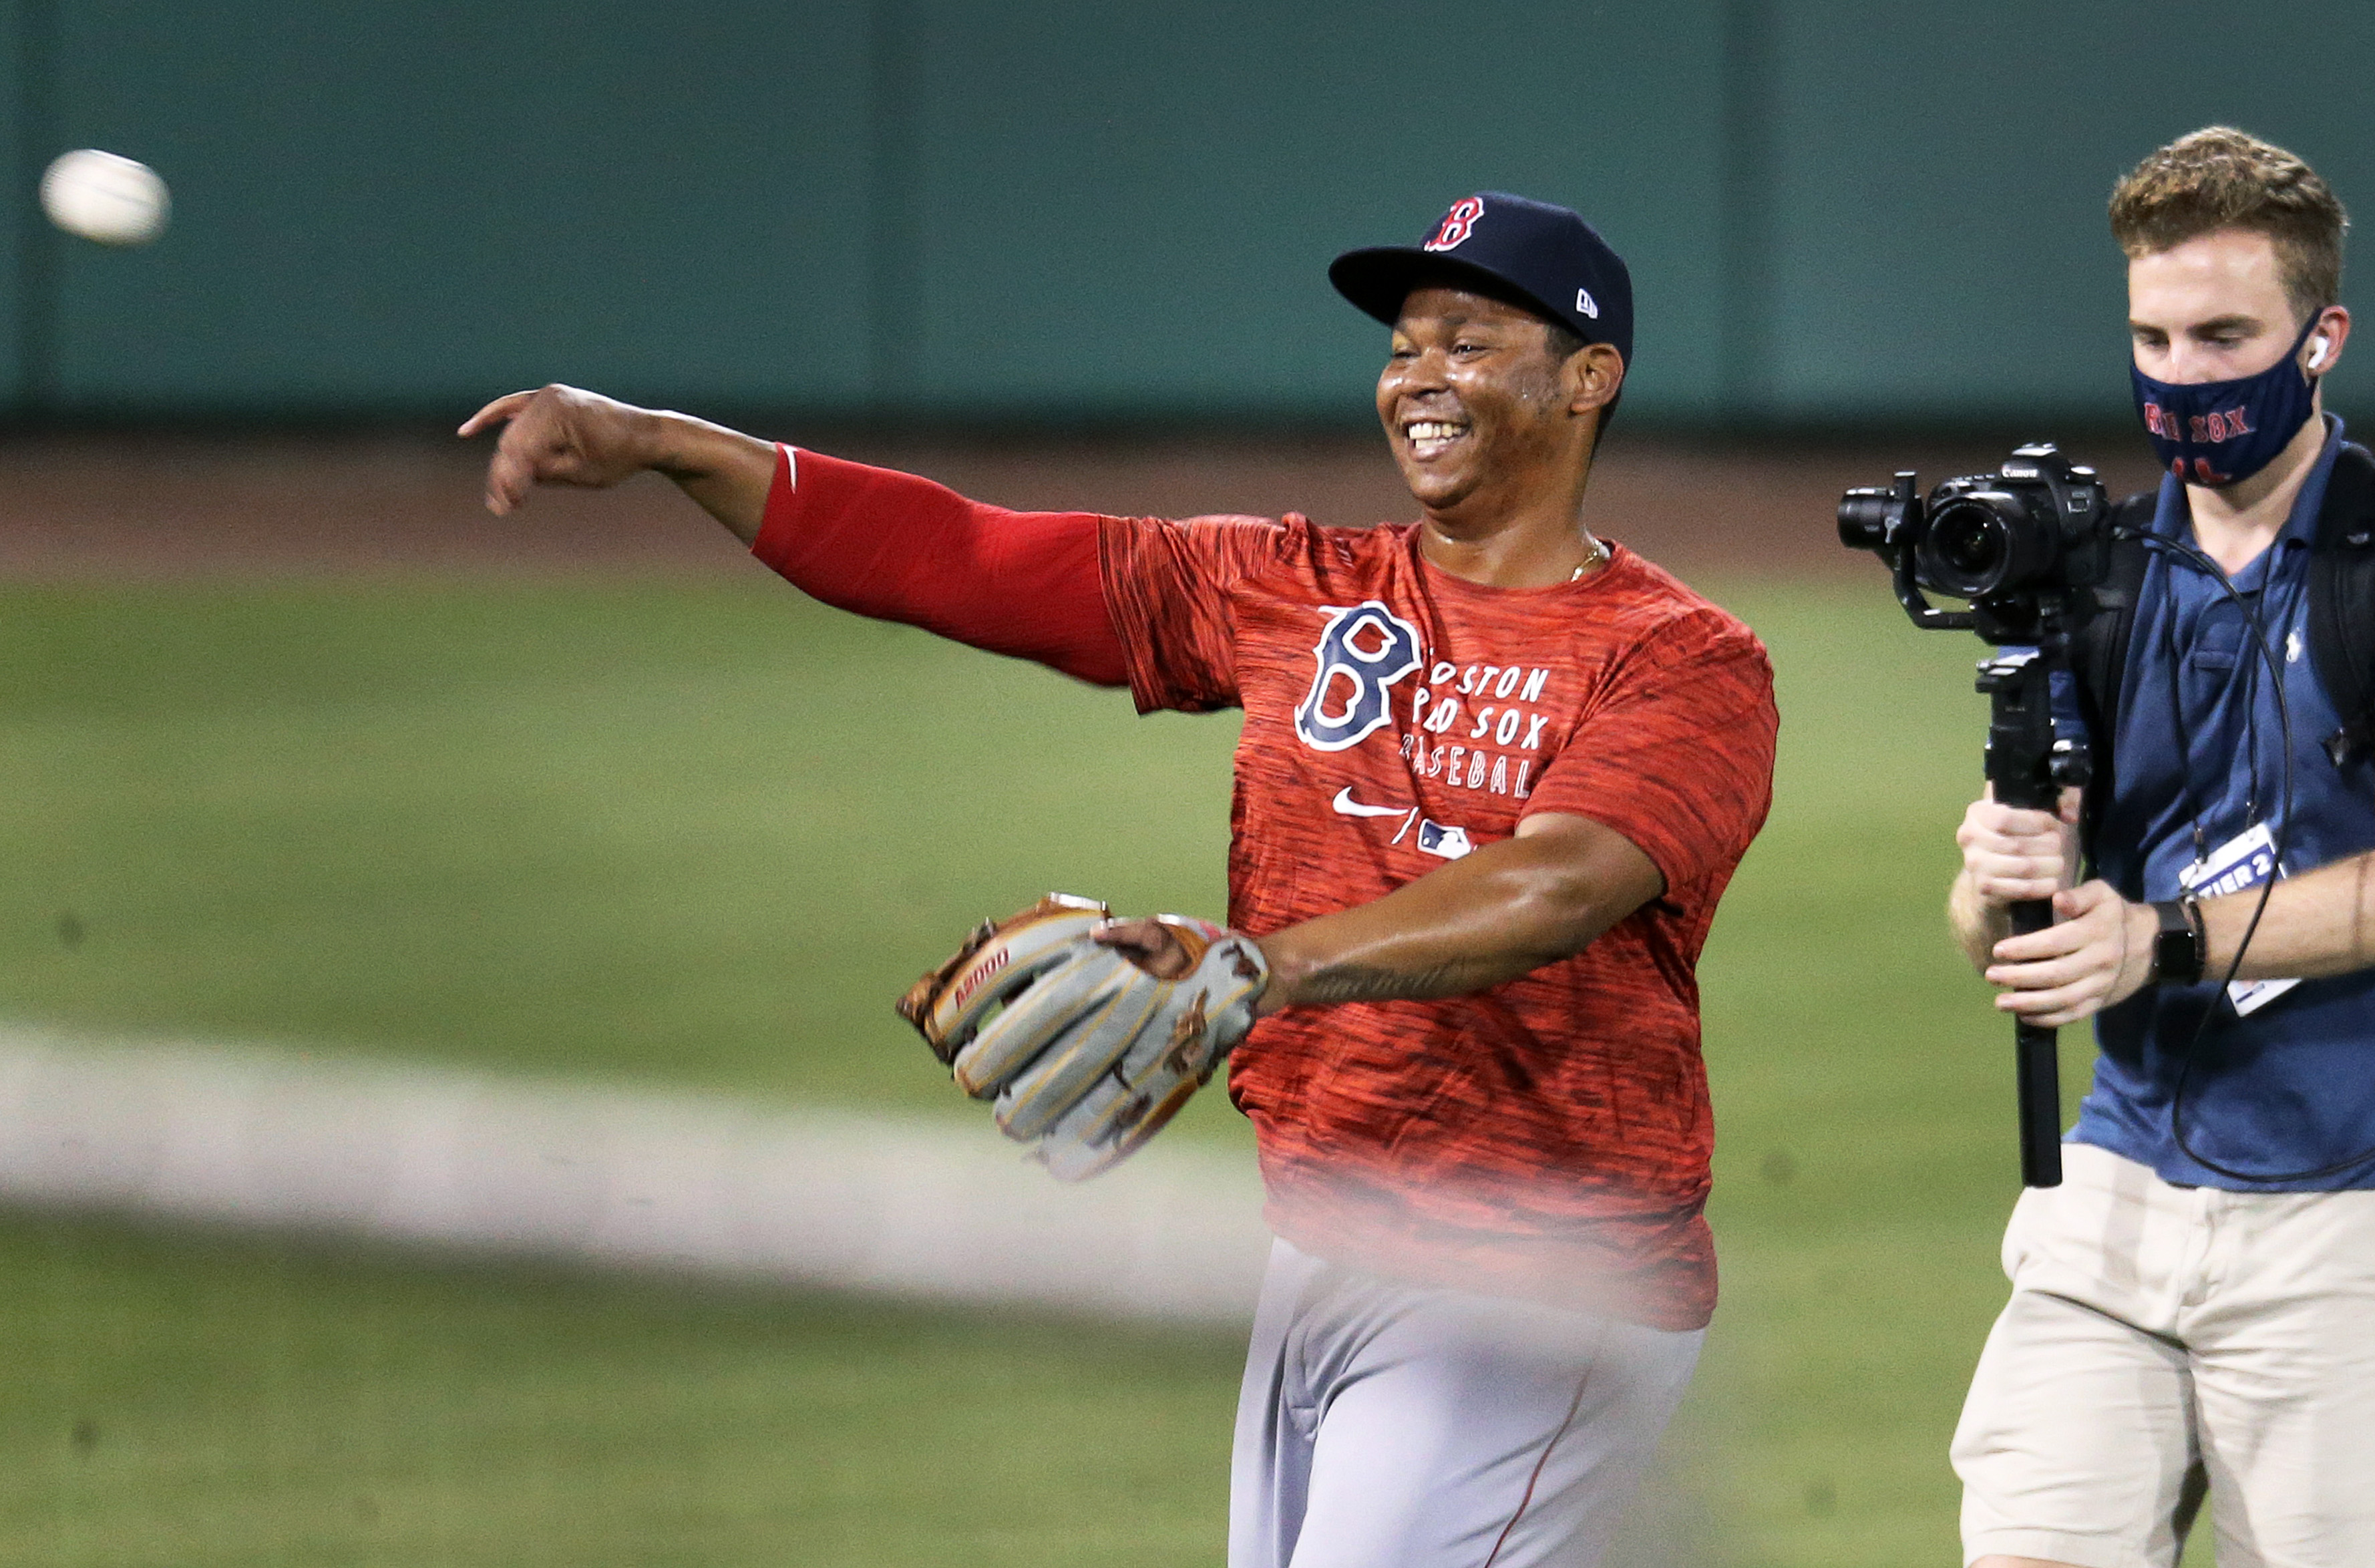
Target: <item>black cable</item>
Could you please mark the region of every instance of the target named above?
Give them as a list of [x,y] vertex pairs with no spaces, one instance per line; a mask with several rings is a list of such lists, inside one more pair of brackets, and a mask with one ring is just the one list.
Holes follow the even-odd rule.
[[[2242,612],[2261,657],[2253,671],[2264,666],[2270,677],[2279,721],[2282,761],[2278,824],[2271,841],[2271,867],[2237,949],[2180,1055],[2180,1073],[2171,1095],[2170,1120],[2171,1136],[2180,1150],[2201,1167],[2232,1179],[2259,1185],[2313,1180],[2343,1173],[2375,1160],[2375,1145],[2341,1161],[2298,1172],[2257,1173],[2228,1167],[2196,1150],[2187,1139],[2181,1118],[2185,1101],[2201,1048],[2258,930],[2280,871],[2292,824],[2294,799],[2294,736],[2282,668],[2261,616],[2214,559],[2190,544],[2147,532],[2133,534],[2146,548],[2163,550],[2204,572]],[[2259,737],[2255,729],[2247,727],[2247,747],[2255,772]],[[2254,725],[2255,691],[2246,691],[2245,725]],[[2190,765],[2190,756],[2180,743],[2180,771]],[[2191,800],[2191,782],[2180,782],[2181,793]],[[2298,613],[2299,590],[2287,615]]]

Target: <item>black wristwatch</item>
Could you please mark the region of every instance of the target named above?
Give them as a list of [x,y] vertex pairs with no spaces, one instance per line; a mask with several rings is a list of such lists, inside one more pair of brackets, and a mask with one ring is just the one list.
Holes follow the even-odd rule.
[[2158,919],[2158,931],[2155,940],[2153,981],[2159,984],[2190,984],[2202,980],[2205,961],[2204,938],[2197,902],[2190,896],[2176,900],[2155,902],[2152,906]]

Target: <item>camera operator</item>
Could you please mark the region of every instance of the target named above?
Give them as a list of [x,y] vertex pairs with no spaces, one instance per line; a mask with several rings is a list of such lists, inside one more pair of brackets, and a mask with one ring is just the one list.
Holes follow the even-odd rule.
[[[2314,588],[2337,579],[2329,553],[2366,546],[2375,525],[2375,462],[2322,410],[2319,379],[2341,359],[2351,318],[2337,303],[2345,215],[2324,182],[2292,154],[2237,131],[2213,126],[2160,148],[2119,183],[2109,205],[2112,231],[2127,256],[2136,403],[2168,473],[2154,502],[2121,509],[2168,544],[2147,550],[2111,690],[2087,690],[2086,659],[2058,701],[2090,728],[2096,781],[2052,814],[1975,802],[1957,832],[1964,862],[1948,903],[1953,928],[2008,1012],[2047,1027],[2096,1016],[2100,1056],[2064,1157],[2065,1185],[2025,1193],[2003,1241],[2013,1295],[1986,1342],[1955,1440],[1966,1560],[1980,1568],[2136,1568],[2174,1563],[2206,1490],[2222,1566],[2375,1564],[2375,1491],[2361,1472],[2375,1434],[2375,764],[2343,742],[2365,723],[2307,651],[2335,613]],[[2013,937],[2009,904],[2050,897],[2057,925]],[[2082,828],[2095,878],[2078,882]]]

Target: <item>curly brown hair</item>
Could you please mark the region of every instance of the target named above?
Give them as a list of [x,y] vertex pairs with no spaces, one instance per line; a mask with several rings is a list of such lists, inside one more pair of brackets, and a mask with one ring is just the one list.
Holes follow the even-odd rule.
[[2328,185],[2305,161],[2284,148],[2230,126],[2214,125],[2191,133],[2155,151],[2118,183],[2109,199],[2109,213],[2113,237],[2131,259],[2163,252],[2200,236],[2227,228],[2263,234],[2272,242],[2287,301],[2302,322],[2339,300],[2347,214]]

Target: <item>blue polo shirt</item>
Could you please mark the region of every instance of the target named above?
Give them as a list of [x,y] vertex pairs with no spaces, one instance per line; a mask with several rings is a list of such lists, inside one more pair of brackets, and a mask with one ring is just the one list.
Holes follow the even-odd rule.
[[[2258,824],[2278,834],[2289,875],[2375,848],[2375,765],[2363,759],[2337,768],[2320,745],[2341,723],[2308,654],[2307,577],[2310,543],[2342,435],[2341,421],[2330,419],[2326,442],[2275,543],[2232,579],[2238,594],[2256,607],[2278,653],[2291,722],[2291,814],[2284,816],[2285,746],[2274,686],[2242,612],[2203,568],[2154,549],[2142,584],[2115,720],[2115,778],[2096,845],[2099,872],[2128,900],[2176,899],[2181,869]],[[2215,977],[2192,986],[2150,986],[2097,1019],[2099,1059],[2072,1137],[2145,1164],[2172,1183],[2241,1190],[2375,1189],[2375,1156],[2331,1176],[2282,1182],[2239,1181],[2202,1165],[2177,1146],[2169,1111],[2187,1051],[2195,1053],[2183,1105],[2185,1138],[2198,1153],[2239,1172],[2308,1171],[2375,1148],[2375,969],[2304,983],[2240,1016]],[[2185,487],[2164,477],[2153,527],[2159,536],[2194,542]]]

